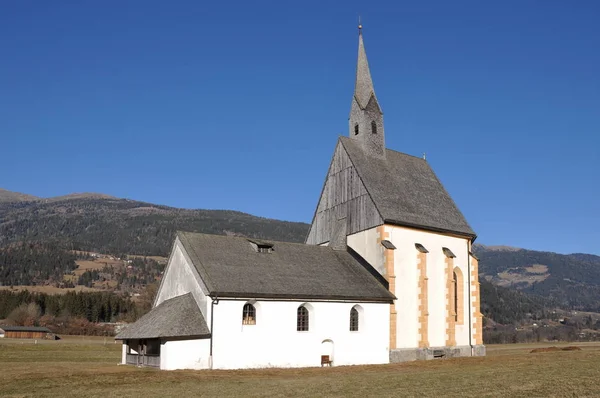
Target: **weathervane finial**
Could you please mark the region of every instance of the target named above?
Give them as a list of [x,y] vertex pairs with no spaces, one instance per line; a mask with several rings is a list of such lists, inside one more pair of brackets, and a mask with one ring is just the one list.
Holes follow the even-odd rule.
[[362,31],[361,17],[359,14],[358,19],[358,25],[359,35],[360,35]]

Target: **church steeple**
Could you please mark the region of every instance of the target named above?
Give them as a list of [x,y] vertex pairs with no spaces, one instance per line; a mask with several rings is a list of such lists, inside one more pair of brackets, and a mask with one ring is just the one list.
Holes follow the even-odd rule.
[[349,120],[349,134],[351,138],[361,141],[365,150],[368,154],[381,157],[385,157],[385,146],[383,116],[381,109],[376,97],[365,50],[362,33],[362,26],[359,24],[359,37],[358,56],[355,85]]

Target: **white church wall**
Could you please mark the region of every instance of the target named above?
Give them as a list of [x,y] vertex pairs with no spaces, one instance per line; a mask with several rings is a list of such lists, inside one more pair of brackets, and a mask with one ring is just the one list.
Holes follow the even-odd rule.
[[[304,302],[286,301],[260,301],[254,304],[256,308],[256,325],[242,325],[242,312],[245,301],[228,301],[222,300],[215,306],[213,344],[213,367],[217,369],[320,366],[321,355],[333,353],[333,365],[378,364],[389,362],[389,304],[316,302],[307,303],[310,312],[309,331],[297,331],[297,309]],[[362,315],[359,320],[359,331],[353,333],[349,329],[350,310],[356,304],[360,305]]]
[[200,278],[190,259],[186,255],[179,240],[177,238],[163,276],[160,287],[155,300],[154,306],[158,305],[164,301],[191,292],[195,299],[205,319],[208,319],[209,311],[207,307],[208,300]]
[[161,346],[160,363],[160,368],[163,370],[190,369],[209,369],[210,339],[179,340],[173,340],[164,342]]
[[383,247],[377,243],[379,236],[379,234],[376,227],[347,236],[347,244],[362,257],[381,274],[385,276],[385,267],[383,259]]
[[[447,333],[447,325],[446,321],[447,307],[446,290],[447,282],[445,256],[441,248],[448,247],[456,256],[454,260],[454,266],[459,267],[465,277],[463,285],[465,299],[469,296],[468,286],[470,282],[467,269],[468,253],[468,239],[450,236],[426,231],[396,226],[387,225],[385,229],[389,234],[389,238],[395,246],[396,294],[399,300],[397,305],[398,317],[398,332],[409,324],[414,333],[398,334],[398,348],[407,347],[414,347],[418,346],[417,323],[418,308],[417,295],[418,285],[415,243],[421,243],[429,252],[427,256],[428,299],[428,339],[430,347],[441,347],[446,345]],[[464,326],[456,326],[456,345],[468,345],[468,300],[464,299],[465,319]]]
[[[428,300],[428,341],[430,347],[441,347],[446,345],[447,333],[447,324],[446,320],[447,308],[446,296],[447,282],[445,256],[441,247],[447,247],[455,254],[454,267],[459,267],[464,277],[462,286],[463,292],[464,323],[455,327],[456,346],[469,345],[469,311],[473,317],[473,308],[469,308],[470,302],[469,298],[470,276],[467,264],[468,239],[449,236],[426,231],[390,225],[385,225],[384,233],[389,234],[388,238],[396,247],[394,254],[395,287],[397,319],[396,336],[397,334],[396,348],[418,348],[420,336],[418,332],[418,295],[419,291],[416,242],[422,244],[429,252],[427,256]],[[378,242],[379,234],[378,227],[348,236],[348,245],[385,276],[382,245]]]

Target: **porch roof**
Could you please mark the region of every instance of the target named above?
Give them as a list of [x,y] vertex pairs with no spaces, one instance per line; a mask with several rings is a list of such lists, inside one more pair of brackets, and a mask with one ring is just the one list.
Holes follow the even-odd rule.
[[185,337],[206,338],[210,336],[210,331],[202,314],[191,292],[165,301],[140,318],[139,320],[123,329],[115,338],[116,340],[135,339],[148,339],[178,337]]

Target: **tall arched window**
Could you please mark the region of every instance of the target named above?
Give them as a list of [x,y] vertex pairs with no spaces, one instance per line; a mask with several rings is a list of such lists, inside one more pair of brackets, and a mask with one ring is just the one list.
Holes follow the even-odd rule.
[[372,134],[377,134],[377,123],[374,121],[371,122]]
[[309,329],[309,310],[304,306],[299,306],[297,312],[297,331],[308,331]]
[[457,277],[456,272],[453,272],[453,276],[454,284],[453,282],[454,288],[454,308],[453,306],[455,316],[455,320],[457,323],[458,319],[458,290]]
[[358,331],[359,329],[359,314],[358,310],[354,307],[350,310],[350,331]]
[[460,325],[464,324],[464,281],[463,274],[460,268],[456,267],[453,272],[454,284],[454,304],[455,320],[456,324]]
[[256,309],[253,304],[247,303],[246,303],[243,308],[243,315],[242,324],[245,325],[255,325],[256,323]]
[[359,125],[357,124],[355,124],[354,129],[354,134],[357,135],[359,134]]

